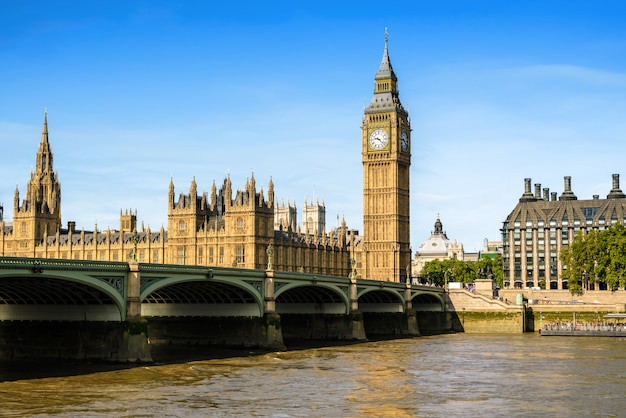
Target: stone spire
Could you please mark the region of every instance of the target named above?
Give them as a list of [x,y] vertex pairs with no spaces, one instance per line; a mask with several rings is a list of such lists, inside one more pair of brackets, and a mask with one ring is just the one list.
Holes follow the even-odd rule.
[[215,209],[217,202],[217,187],[214,179],[212,185],[211,190],[210,205],[211,210],[215,210]]
[[232,206],[232,183],[230,178],[230,174],[228,173],[227,179],[225,180],[224,189],[225,196],[226,202],[225,202],[228,207]]
[[168,197],[168,201],[169,207],[173,209],[175,205],[175,189],[173,181],[173,178],[170,178],[169,188]]
[[274,184],[271,177],[268,185],[268,207],[271,208],[274,206],[274,201],[275,195],[274,188]]
[[42,132],[42,136],[37,155],[36,162],[36,171],[40,173],[41,172],[53,172],[53,157],[50,146],[48,137],[47,114],[47,110],[44,113],[44,119]]
[[190,199],[192,199],[192,204],[195,205],[195,200],[197,197],[197,184],[194,176],[191,183],[190,188]]
[[26,198],[29,202],[30,208],[40,213],[60,215],[60,185],[53,170],[53,156],[48,138],[47,113],[45,111],[42,133],[42,137],[36,157],[36,169],[31,175],[30,181],[27,187],[27,194]]
[[387,28],[385,28],[385,43],[383,55],[379,69],[376,74],[375,79],[392,79],[393,81],[397,81],[397,78],[394,72],[389,58],[388,47],[388,35]]
[[53,157],[48,136],[47,112],[44,112],[44,117],[41,141],[36,156],[35,170],[30,173],[30,178],[26,188],[26,192],[22,203],[19,202],[19,193],[17,187],[14,198],[14,220],[30,224],[30,229],[36,232],[31,238],[36,241],[41,241],[44,237],[45,231],[56,231],[61,225],[61,189],[57,174],[53,171]]
[[380,66],[375,76],[375,83],[374,96],[369,106],[364,113],[370,113],[382,111],[389,111],[400,110],[405,113],[399,98],[399,92],[397,86],[397,78],[390,61],[388,49],[388,34],[385,29],[385,43],[383,55]]

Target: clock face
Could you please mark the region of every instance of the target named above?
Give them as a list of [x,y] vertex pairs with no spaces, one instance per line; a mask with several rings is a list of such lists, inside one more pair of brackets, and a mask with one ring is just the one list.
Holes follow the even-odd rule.
[[370,135],[369,140],[369,144],[371,148],[376,150],[380,150],[386,147],[388,143],[388,136],[387,132],[383,129],[375,129]]
[[404,151],[408,150],[409,141],[408,134],[407,132],[403,130],[401,134],[400,142],[401,148]]

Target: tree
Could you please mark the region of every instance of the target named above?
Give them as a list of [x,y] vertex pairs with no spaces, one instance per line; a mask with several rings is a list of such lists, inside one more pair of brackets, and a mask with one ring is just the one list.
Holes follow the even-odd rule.
[[578,293],[583,289],[588,290],[592,279],[596,288],[600,284],[605,284],[608,290],[613,290],[626,287],[626,227],[619,223],[603,231],[592,230],[586,234],[578,233],[568,248],[562,250],[559,257],[564,265],[562,277],[568,280],[568,288],[572,294]]
[[504,275],[503,270],[503,259],[502,255],[498,254],[493,258],[487,257],[480,258],[477,262],[473,263],[475,266],[477,274],[480,267],[484,270],[490,267],[495,281],[498,286],[503,287],[503,279]]
[[619,288],[624,288],[626,284],[626,227],[619,223],[600,233],[602,239],[600,240],[601,258],[601,264],[604,268],[602,277],[609,290],[616,290]]
[[598,257],[598,244],[597,231],[592,231],[586,235],[578,232],[567,249],[561,251],[559,257],[564,267],[562,274],[562,279],[567,279],[569,291],[573,294],[579,293],[584,288],[588,288],[587,281],[590,277],[595,277],[595,261]]
[[489,265],[497,283],[501,286],[503,278],[503,264],[501,255],[497,255],[494,259],[484,258],[476,262],[466,261],[462,261],[455,259],[433,260],[425,263],[424,267],[419,277],[422,282],[426,282],[441,286],[449,282],[473,283],[479,277],[478,272],[479,268],[486,269]]

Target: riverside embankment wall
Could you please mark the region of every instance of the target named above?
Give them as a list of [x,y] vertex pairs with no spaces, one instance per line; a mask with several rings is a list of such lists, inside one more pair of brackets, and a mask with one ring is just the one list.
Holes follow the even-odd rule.
[[458,332],[475,333],[520,333],[525,331],[525,310],[523,305],[508,304],[502,301],[480,294],[461,289],[450,289],[446,294],[446,311],[454,312],[453,319],[453,329]]
[[[446,310],[455,312],[455,331],[473,333],[504,333],[537,332],[543,324],[563,322],[594,323],[605,322],[604,315],[611,313],[619,313],[626,312],[624,301],[621,297],[626,298],[626,292],[605,292],[599,291],[572,298],[571,294],[553,293],[556,291],[528,291],[524,293],[520,291],[509,291],[500,294],[500,298],[496,299],[491,296],[460,289],[450,289],[447,293],[447,302]],[[521,300],[525,300],[523,304],[518,304]],[[564,297],[569,295],[568,300]]]

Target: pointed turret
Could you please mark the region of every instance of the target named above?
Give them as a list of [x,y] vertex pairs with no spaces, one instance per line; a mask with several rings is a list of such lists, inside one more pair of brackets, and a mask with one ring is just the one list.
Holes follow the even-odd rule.
[[194,176],[191,183],[190,188],[190,197],[195,204],[195,200],[197,197],[197,184]]
[[272,177],[270,177],[270,180],[268,186],[268,201],[267,203],[269,208],[272,208],[274,205],[274,184],[272,180]]
[[174,208],[175,202],[175,189],[172,177],[170,180],[169,187],[168,198],[168,202],[169,208]]
[[217,201],[217,189],[216,184],[214,179],[213,181],[211,191],[211,196],[210,200],[211,210],[215,210],[215,208]]
[[39,148],[37,155],[36,168],[37,172],[53,172],[53,157],[50,146],[48,136],[47,116],[47,112],[44,112],[44,119],[42,131],[42,136]]
[[252,172],[248,187],[248,196],[249,202],[252,206],[253,205],[255,204],[256,190],[256,182],[254,176],[254,172]]
[[366,113],[373,112],[378,112],[382,110],[404,110],[399,98],[399,92],[397,86],[397,78],[390,61],[388,50],[388,34],[385,30],[385,45],[383,55],[380,66],[375,76],[375,81],[374,96],[368,108],[366,109]]
[[229,173],[225,182],[224,190],[226,202],[225,203],[228,207],[232,206],[232,183],[230,178],[230,174]]
[[17,185],[16,186],[14,194],[14,214],[18,212],[19,206],[19,189]]
[[347,242],[347,225],[345,220],[345,216],[343,213],[342,216],[340,231],[340,234],[338,238],[339,243],[341,247],[345,247]]
[[388,49],[388,33],[385,29],[385,43],[383,55],[379,69],[375,77],[377,79],[392,79],[393,81],[397,81],[397,78],[394,72],[389,58]]
[[14,220],[25,225],[30,234],[28,238],[40,243],[45,237],[45,230],[54,231],[61,227],[61,192],[57,174],[53,171],[53,157],[48,136],[47,113],[45,111],[42,132],[42,136],[36,156],[35,170],[31,172],[25,195],[21,204],[18,190],[16,188],[14,207],[15,205]]

